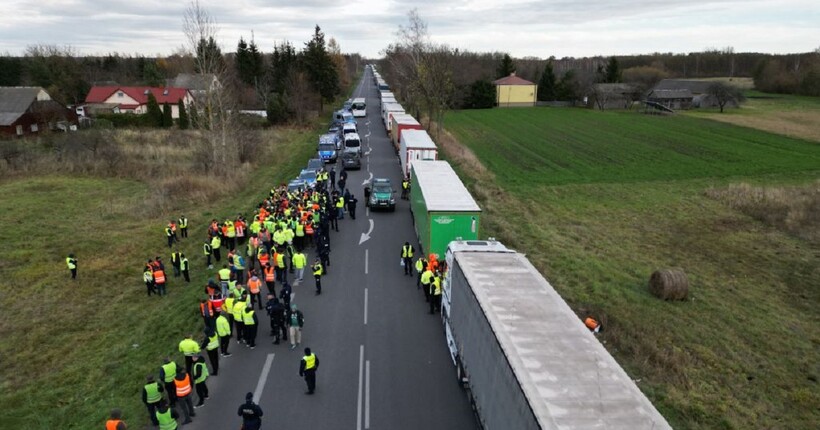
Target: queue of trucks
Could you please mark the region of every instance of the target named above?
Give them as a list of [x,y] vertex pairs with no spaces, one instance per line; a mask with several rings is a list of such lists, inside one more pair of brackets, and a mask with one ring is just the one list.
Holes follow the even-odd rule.
[[664,430],[672,428],[638,387],[548,282],[523,254],[510,249],[494,239],[480,240],[481,209],[447,161],[437,161],[438,151],[435,144],[416,119],[406,114],[375,67],[370,65],[374,83],[380,89],[381,115],[392,144],[398,152],[403,175],[411,179],[410,208],[422,253],[444,256],[441,317],[456,379],[466,391],[481,427],[485,429]]

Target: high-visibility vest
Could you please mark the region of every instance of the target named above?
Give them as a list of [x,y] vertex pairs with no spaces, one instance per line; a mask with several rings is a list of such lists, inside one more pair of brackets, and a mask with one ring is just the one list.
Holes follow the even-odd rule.
[[227,237],[232,238],[236,237],[236,230],[235,226],[231,221],[227,226],[227,230],[226,235]]
[[415,266],[415,268],[418,273],[422,273],[426,264],[424,259],[420,258],[416,261]]
[[314,230],[313,225],[312,223],[307,223],[305,226],[305,230],[307,235],[312,235],[314,234]]
[[186,218],[182,217],[184,218],[179,218],[178,223],[179,221],[179,227],[185,229],[183,228],[187,228],[188,224],[188,222],[187,218]]
[[244,223],[240,221],[235,221],[234,225],[236,232],[236,236],[239,237],[244,237],[245,235],[245,225]]
[[165,278],[164,271],[162,270],[157,270],[153,272],[153,274],[155,283],[160,284],[164,284],[166,280]]
[[303,237],[305,234],[305,229],[304,225],[300,224],[297,224],[295,229],[295,236],[298,237]]
[[410,183],[407,181],[403,181],[402,183],[402,187],[405,189],[409,188]]
[[230,278],[230,269],[227,268],[223,268],[218,271],[218,274],[221,282],[228,282]]
[[283,254],[277,252],[274,256],[277,268],[278,266],[281,270],[281,268],[285,268],[285,263]]
[[195,354],[200,352],[199,345],[194,340],[186,338],[180,342],[179,349],[183,354],[187,356],[191,356]]
[[116,419],[111,419],[106,421],[106,430],[117,430],[117,427],[122,420]]
[[177,398],[185,397],[191,393],[192,389],[189,375],[186,373],[183,380],[174,379],[174,383],[176,388],[176,394]]
[[165,231],[167,237],[171,237],[173,234],[173,232],[171,228],[166,226]]
[[143,274],[143,280],[146,282],[152,282],[153,280],[153,272],[150,270],[145,270]]
[[214,249],[219,249],[221,246],[221,239],[218,237],[220,236],[214,236],[211,241],[211,248]]
[[305,362],[305,370],[309,370],[315,368],[316,358],[315,354],[311,353],[310,355],[307,355],[302,358]]
[[156,382],[152,382],[145,385],[144,387],[146,394],[146,401],[150,404],[157,403],[162,399],[162,395],[159,391],[159,384]]
[[252,277],[248,282],[248,286],[251,293],[256,294],[260,293],[260,289],[262,282],[256,277]]
[[196,378],[194,382],[195,384],[199,384],[205,381],[209,375],[209,372],[207,367],[204,362],[197,362],[194,366],[194,373],[196,373],[196,368],[199,367],[201,372],[200,376]]
[[267,282],[274,282],[275,280],[275,272],[273,267],[266,267],[264,268],[265,280]]
[[405,258],[412,258],[413,256],[413,250],[412,246],[408,245],[404,245],[406,246],[402,246],[402,257]]
[[66,260],[67,265],[69,270],[77,268],[76,267],[76,260],[70,257],[67,257]]
[[323,272],[323,268],[321,264],[322,263],[316,263],[316,264],[312,266],[314,276],[321,276]]
[[223,315],[220,315],[217,319],[216,323],[216,327],[218,336],[222,337],[231,336],[231,328],[227,318]]
[[301,269],[305,267],[307,262],[306,256],[301,252],[297,252],[299,253],[294,254],[292,258],[292,262],[294,267],[297,269]]
[[206,349],[210,351],[215,349],[218,348],[219,344],[218,336],[216,334],[213,336],[208,338],[208,344],[206,345]]
[[587,317],[584,322],[587,328],[594,331],[599,325],[597,321],[591,317]]
[[422,273],[421,279],[421,283],[425,284],[429,284],[431,281],[431,277],[433,276],[433,272],[429,269]]
[[235,302],[237,300],[234,298],[229,297],[227,298],[226,298],[223,304],[223,310],[232,314],[232,310]]
[[210,244],[206,243],[204,243],[203,247],[203,251],[204,255],[211,255],[212,253],[212,248]]
[[187,271],[188,269],[189,262],[187,258],[188,257],[183,257],[180,263],[181,269],[183,271]]
[[244,263],[244,259],[240,255],[236,255],[234,258],[234,265],[235,269],[240,270],[244,270],[245,266]]
[[260,248],[258,252],[257,257],[262,265],[263,266],[264,266],[268,263],[270,259],[270,255],[268,251],[264,248]]
[[435,276],[433,279],[434,292],[432,293],[435,295],[441,295],[441,279],[439,276]]
[[339,197],[336,203],[336,208],[343,208],[344,206],[344,197]]
[[178,262],[180,257],[180,253],[176,252],[173,252],[171,256],[171,259],[172,263],[176,263]]
[[254,319],[253,318],[255,311],[251,308],[245,308],[242,312],[242,316],[244,324],[247,325],[255,325]]
[[173,381],[177,371],[177,367],[175,362],[165,363],[161,366],[164,372],[165,377],[164,380],[165,383],[169,383]]
[[156,417],[159,424],[159,430],[176,430],[178,427],[177,421],[172,417],[170,407],[164,412],[156,411]]
[[243,310],[247,307],[246,303],[241,301],[236,301],[234,304],[232,311],[232,315],[233,315],[235,321],[242,321],[243,314]]

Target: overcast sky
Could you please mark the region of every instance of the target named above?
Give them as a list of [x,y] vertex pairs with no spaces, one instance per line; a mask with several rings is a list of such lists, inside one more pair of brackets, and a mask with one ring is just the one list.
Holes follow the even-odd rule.
[[[820,0],[405,0],[200,0],[219,23],[219,41],[224,50],[234,51],[240,34],[249,39],[253,30],[258,46],[269,52],[275,42],[287,39],[299,46],[311,36],[314,24],[319,24],[327,35],[335,37],[345,52],[357,52],[375,58],[394,39],[397,26],[406,21],[406,13],[415,6],[427,22],[433,40],[466,50],[508,52],[515,57],[583,56],[661,52],[689,52],[731,46],[738,52],[750,51],[776,53],[805,52],[820,48]],[[31,44],[69,44],[85,55],[112,52],[168,55],[183,45],[182,21],[186,0],[2,0],[0,19],[0,51],[20,55]]]

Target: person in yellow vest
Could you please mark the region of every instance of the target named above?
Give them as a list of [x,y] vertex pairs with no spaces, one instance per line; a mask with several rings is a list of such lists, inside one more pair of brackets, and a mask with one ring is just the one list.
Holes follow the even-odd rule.
[[321,282],[321,278],[324,274],[324,270],[322,265],[319,259],[315,259],[314,263],[312,266],[313,273],[315,281],[316,295],[320,295],[322,287]]
[[172,228],[169,224],[164,230],[167,240],[168,248],[172,248],[174,243],[175,237],[175,233]]
[[[228,348],[231,337],[231,324],[228,318],[228,312],[220,312],[216,321],[216,329],[219,339],[221,350],[221,355],[224,357],[230,357],[232,354],[228,352]],[[225,304],[227,307],[227,298]]]
[[177,249],[175,249],[173,253],[172,251],[171,258],[172,265],[173,271],[173,276],[178,278],[181,274],[180,265],[181,260],[180,256],[181,252]]
[[411,185],[409,177],[405,177],[402,181],[402,188],[401,199],[406,200],[408,199]]
[[174,380],[177,403],[182,411],[184,418],[183,425],[192,422],[191,417],[196,415],[193,409],[193,404],[191,396],[193,390],[191,382],[190,374],[180,369],[177,374]]
[[314,394],[316,386],[316,374],[319,364],[319,360],[315,353],[312,353],[311,348],[304,348],[304,355],[300,363],[299,376],[304,378],[306,382],[308,391],[307,394]]
[[180,266],[182,274],[186,282],[186,283],[190,283],[189,264],[189,262],[187,258],[184,253],[180,253]]
[[127,430],[127,425],[122,419],[122,413],[120,409],[112,409],[110,413],[110,418],[106,422],[106,430]]
[[161,399],[157,407],[155,419],[158,421],[159,430],[176,430],[178,427],[177,419],[178,415],[176,411],[173,407],[169,407],[168,403]]
[[147,375],[146,379],[146,383],[143,388],[142,395],[142,399],[147,408],[151,422],[156,426],[159,424],[156,417],[156,409],[159,403],[163,398],[162,393],[164,392],[162,385],[155,381],[154,375]]
[[206,381],[209,375],[208,367],[205,363],[204,358],[200,355],[195,355],[193,358],[194,361],[193,372],[194,385],[198,396],[198,403],[193,408],[198,408],[204,406],[205,399],[209,397],[208,387],[207,386]]
[[67,267],[71,274],[71,279],[75,281],[77,274],[77,260],[74,255],[75,254],[71,253],[67,255],[66,261]]
[[441,283],[441,275],[439,271],[436,271],[432,278],[430,285],[430,302],[429,300],[430,307],[430,314],[433,314],[435,310],[440,311],[441,297],[442,292]]
[[281,247],[277,247],[273,256],[272,264],[273,264],[275,268],[276,280],[282,283],[287,282],[287,277],[284,251]]
[[160,368],[159,376],[164,385],[165,390],[168,396],[168,400],[171,406],[174,407],[176,402],[175,387],[173,382],[178,369],[176,362],[172,361],[169,356],[164,359],[163,365]]
[[222,244],[221,238],[217,235],[216,235],[211,238],[211,242],[210,243],[215,262],[219,262],[221,258],[221,253],[220,249]]
[[403,263],[404,271],[405,275],[412,276],[412,260],[414,252],[414,249],[410,243],[406,242],[402,247],[401,254],[401,259]]
[[433,271],[428,266],[422,274],[420,279],[423,291],[424,291],[425,298],[427,302],[431,302],[430,291],[431,286],[432,282],[432,279],[434,275]]
[[[344,215],[345,201],[344,197],[340,195],[337,198],[335,205],[337,212],[337,219],[344,219]],[[338,223],[336,226],[336,230],[338,233]]]
[[180,238],[187,238],[188,236],[188,219],[184,216],[186,215],[181,215],[179,219],[178,220],[178,225],[180,233]]
[[257,336],[258,318],[255,313],[254,308],[249,306],[242,310],[242,317],[244,325],[244,330],[246,345],[251,349],[255,349],[255,341]]
[[223,268],[218,271],[218,278],[222,291],[223,297],[227,295],[228,291],[228,283],[231,279],[231,271],[228,267],[228,264],[223,264]]
[[219,337],[214,329],[207,326],[204,331],[204,338],[200,344],[200,348],[204,348],[208,356],[211,366],[213,376],[217,376],[219,369],[219,345],[220,347]]
[[203,246],[203,252],[206,257],[206,264],[208,269],[213,269],[212,261],[211,260],[213,255],[213,251],[211,245],[211,241],[207,240],[205,240]]
[[415,267],[417,275],[417,289],[421,289],[421,279],[427,265],[427,262],[422,254],[421,254],[415,263]]
[[245,343],[244,323],[243,316],[243,311],[247,306],[245,297],[241,297],[236,299],[232,309],[232,313],[237,337],[237,343]]
[[305,255],[298,247],[292,258],[292,266],[295,270],[296,274],[296,280],[303,281],[304,271],[307,263],[307,259]]
[[192,370],[193,360],[193,356],[199,353],[201,350],[197,342],[193,340],[193,334],[188,334],[185,339],[180,342],[178,348],[180,352],[184,354],[185,358],[186,367],[186,371],[189,375]]

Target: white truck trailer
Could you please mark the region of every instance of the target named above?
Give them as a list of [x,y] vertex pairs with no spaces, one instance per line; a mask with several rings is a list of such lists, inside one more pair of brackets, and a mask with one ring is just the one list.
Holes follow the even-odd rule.
[[528,429],[597,430],[671,430],[670,426],[625,372],[526,257],[494,241],[454,241],[449,244],[445,259],[448,267],[442,298],[442,315],[449,347],[459,378],[468,392],[481,425],[487,430]]

